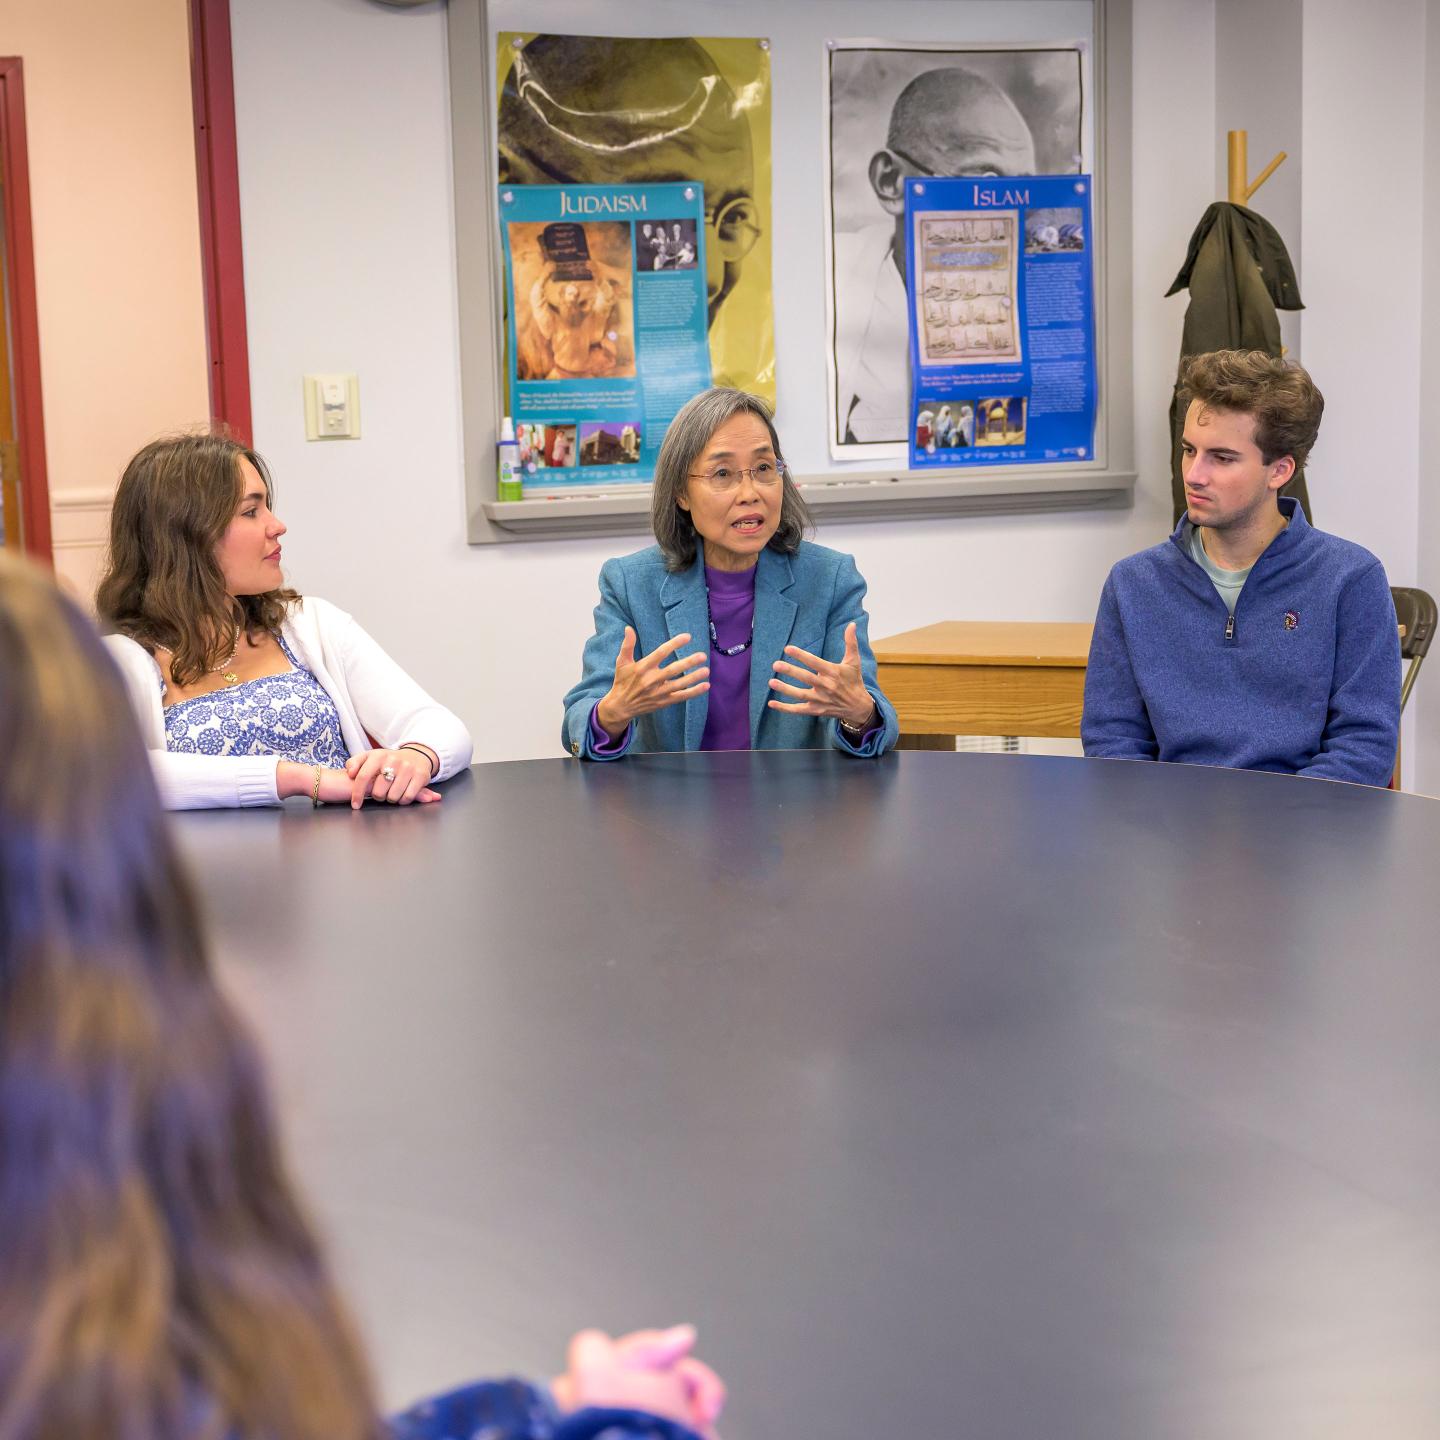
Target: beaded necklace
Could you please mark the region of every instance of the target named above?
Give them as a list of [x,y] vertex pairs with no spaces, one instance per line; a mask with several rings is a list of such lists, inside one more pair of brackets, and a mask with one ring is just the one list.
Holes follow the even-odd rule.
[[710,587],[706,586],[708,628],[713,648],[721,654],[727,657],[732,657],[741,654],[753,644],[754,630],[754,612],[752,607],[750,635],[743,643],[729,647],[720,646],[716,629],[710,609]]

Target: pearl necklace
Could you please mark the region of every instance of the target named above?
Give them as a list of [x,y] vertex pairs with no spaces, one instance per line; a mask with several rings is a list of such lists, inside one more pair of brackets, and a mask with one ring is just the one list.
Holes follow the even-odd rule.
[[[232,687],[241,683],[239,675],[233,668],[241,637],[240,627],[236,627],[235,638],[230,655],[220,666],[207,668],[205,673],[219,674],[226,685]],[[173,656],[174,651],[170,648],[156,643],[155,648]]]

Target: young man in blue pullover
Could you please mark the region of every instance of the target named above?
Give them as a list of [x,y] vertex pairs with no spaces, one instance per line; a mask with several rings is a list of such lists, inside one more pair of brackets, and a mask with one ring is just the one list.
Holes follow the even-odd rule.
[[1188,511],[1169,540],[1115,564],[1102,592],[1086,675],[1082,736],[1086,756],[1171,761],[1290,773],[1383,786],[1392,774],[1398,741],[1400,662],[1396,616],[1383,565],[1364,548],[1310,527],[1296,501],[1277,495],[1307,456],[1318,432],[1324,400],[1305,370],[1258,351],[1221,351],[1189,358],[1180,373],[1188,403],[1181,457]]

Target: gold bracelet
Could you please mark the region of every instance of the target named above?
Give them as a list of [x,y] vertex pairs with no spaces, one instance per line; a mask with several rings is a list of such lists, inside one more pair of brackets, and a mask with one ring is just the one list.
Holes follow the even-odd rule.
[[321,807],[320,793],[319,795],[322,775],[322,768],[318,763],[315,767],[315,777],[312,798],[312,804],[313,808],[317,809]]

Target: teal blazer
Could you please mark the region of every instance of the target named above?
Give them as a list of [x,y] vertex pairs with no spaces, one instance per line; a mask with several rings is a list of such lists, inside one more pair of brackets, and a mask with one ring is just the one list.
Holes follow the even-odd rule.
[[[867,588],[850,555],[803,541],[793,555],[766,548],[758,558],[749,698],[751,749],[837,748],[859,756],[877,756],[895,745],[899,730],[894,710],[879,688],[863,602]],[[570,754],[589,759],[611,758],[593,752],[589,721],[593,706],[609,691],[626,624],[636,631],[636,656],[647,654],[674,636],[689,632],[694,641],[679,654],[710,649],[702,552],[684,573],[667,572],[660,547],[654,547],[607,561],[600,572],[600,599],[594,613],[595,631],[584,649],[582,678],[565,696],[562,744]],[[791,643],[835,663],[843,658],[845,627],[855,621],[864,679],[884,722],[863,746],[852,745],[841,732],[838,721],[768,709],[773,664]],[[638,718],[631,728],[626,749],[647,752],[699,750],[706,721],[710,694]]]

